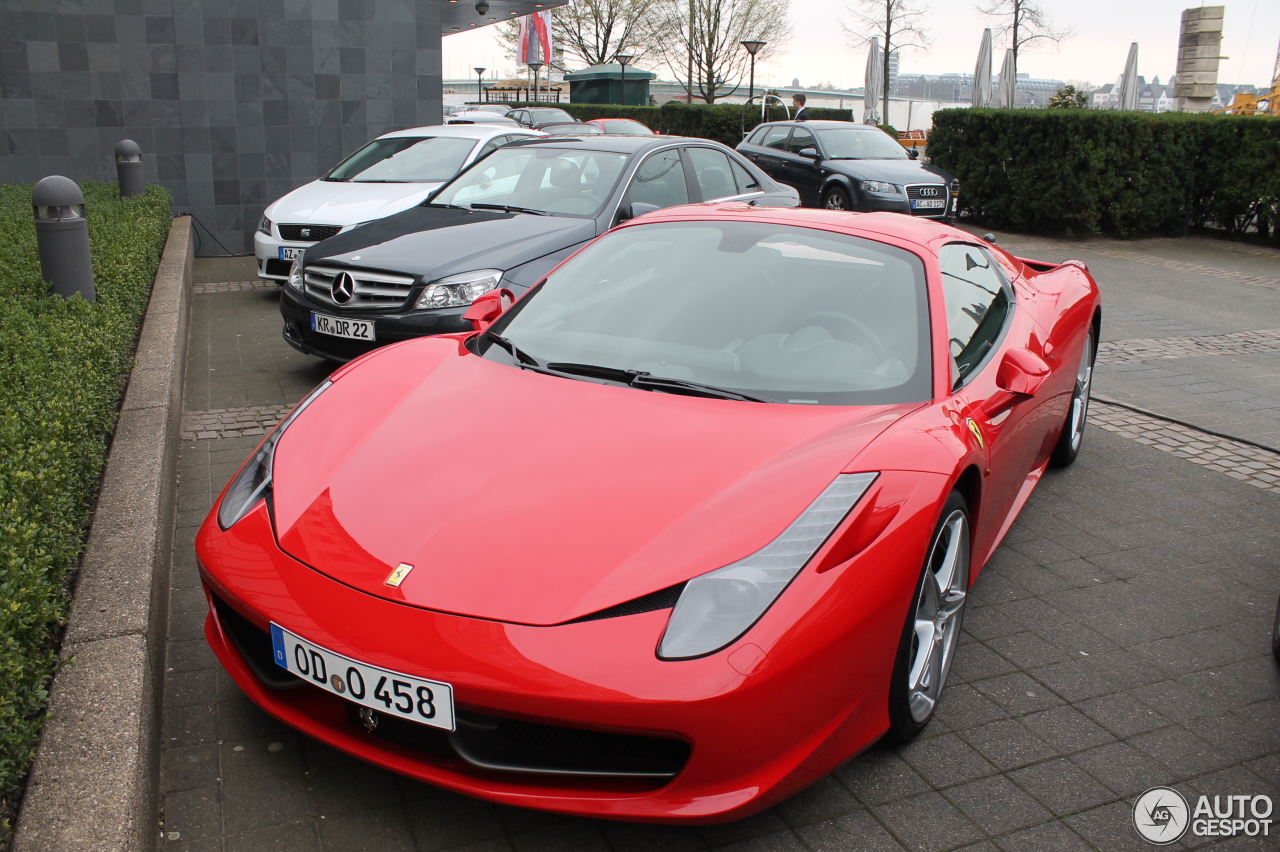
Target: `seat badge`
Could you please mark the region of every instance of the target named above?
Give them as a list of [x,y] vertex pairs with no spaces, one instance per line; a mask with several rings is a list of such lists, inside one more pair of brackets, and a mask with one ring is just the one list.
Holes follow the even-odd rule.
[[[981,428],[972,418],[967,418],[967,425],[976,440],[980,449],[985,448],[985,440]],[[387,584],[391,584],[390,578]]]
[[406,563],[400,563],[388,576],[384,582],[385,585],[394,588],[399,588],[405,579],[413,569],[413,565]]

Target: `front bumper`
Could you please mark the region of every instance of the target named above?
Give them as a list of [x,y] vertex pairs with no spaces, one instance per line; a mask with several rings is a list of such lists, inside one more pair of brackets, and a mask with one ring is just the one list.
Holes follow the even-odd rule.
[[273,234],[269,235],[255,230],[254,239],[255,258],[257,263],[259,277],[265,280],[272,280],[284,283],[287,279],[292,265],[291,261],[279,260],[279,251],[281,247],[304,249],[316,244],[312,242],[293,242],[283,240]]
[[862,192],[859,212],[895,212],[922,219],[947,220],[955,218],[959,196],[954,194],[950,196],[946,207],[934,210],[916,212],[912,210],[909,200],[902,195],[889,195],[874,193]]
[[[386,344],[424,336],[472,331],[471,323],[461,318],[467,307],[412,312],[382,313],[375,311],[344,312],[312,301],[285,283],[281,288],[280,308],[284,322],[282,334],[286,342],[300,352],[338,362],[346,362]],[[331,316],[374,321],[376,342],[372,344],[319,333],[311,330],[311,315],[312,311]]]

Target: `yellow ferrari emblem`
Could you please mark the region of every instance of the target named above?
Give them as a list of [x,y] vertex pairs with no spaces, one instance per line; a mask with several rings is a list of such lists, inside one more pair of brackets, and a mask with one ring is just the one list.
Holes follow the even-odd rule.
[[400,563],[388,576],[384,582],[385,585],[395,588],[398,588],[413,569],[413,565],[406,563]]
[[985,440],[981,428],[972,418],[967,418],[967,424],[971,432],[975,438],[980,448],[985,448]]

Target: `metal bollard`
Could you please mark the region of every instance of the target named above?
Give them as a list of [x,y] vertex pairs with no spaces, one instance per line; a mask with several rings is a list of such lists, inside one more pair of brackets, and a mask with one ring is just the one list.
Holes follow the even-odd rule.
[[75,182],[66,177],[54,175],[43,178],[33,188],[32,197],[39,254],[44,281],[49,282],[51,294],[70,297],[78,293],[88,301],[96,301],[83,194]]
[[115,157],[117,166],[119,190],[121,197],[129,197],[144,194],[146,190],[140,146],[135,142],[128,139],[123,139],[115,146]]

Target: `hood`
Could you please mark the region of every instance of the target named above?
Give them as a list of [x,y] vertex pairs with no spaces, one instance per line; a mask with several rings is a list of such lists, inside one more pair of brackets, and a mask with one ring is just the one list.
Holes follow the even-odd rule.
[[508,213],[497,211],[417,206],[391,217],[345,232],[309,248],[304,255],[304,265],[326,257],[367,267],[421,275],[424,281],[485,267],[506,270],[595,237],[596,220]]
[[[421,339],[383,350],[342,376],[295,421],[281,440],[275,457],[274,514],[279,544],[293,557],[341,583],[377,596],[429,609],[500,621],[540,625],[561,623],[685,581],[751,554],[780,534],[864,446],[916,405],[851,408],[749,403],[668,395],[531,373],[466,353],[454,339]],[[400,562],[415,566],[398,589],[383,583]]]
[[433,191],[442,186],[442,182],[391,183],[355,182],[342,182],[317,180],[307,184],[282,197],[267,208],[265,215],[277,223],[351,225],[386,217],[418,205]]
[[860,159],[858,160],[823,160],[823,166],[861,180],[878,180],[901,185],[920,183],[929,183],[942,184],[949,183],[952,178],[950,174],[936,167],[913,160],[882,160]]

